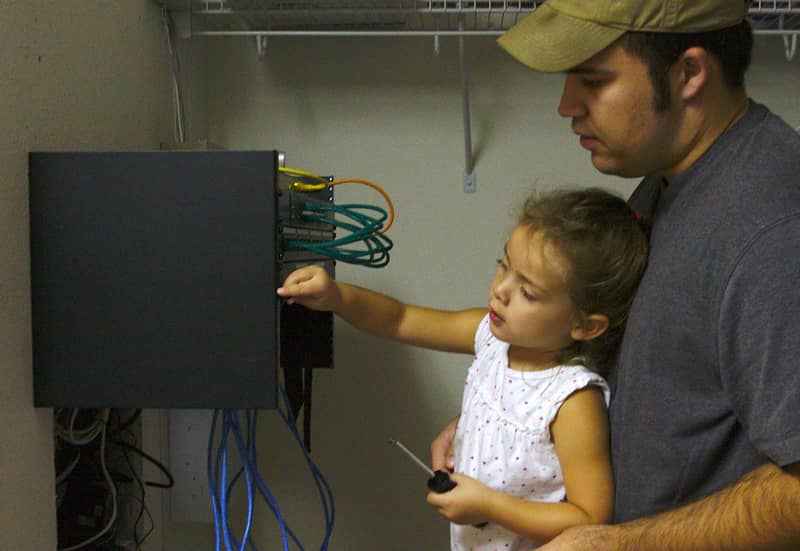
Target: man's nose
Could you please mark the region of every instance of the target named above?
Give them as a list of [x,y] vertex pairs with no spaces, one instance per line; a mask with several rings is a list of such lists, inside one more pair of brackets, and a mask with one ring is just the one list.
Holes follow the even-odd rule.
[[580,89],[578,84],[576,75],[567,74],[565,78],[562,94],[558,107],[558,114],[563,117],[580,118],[586,115],[586,111],[585,106],[581,99]]

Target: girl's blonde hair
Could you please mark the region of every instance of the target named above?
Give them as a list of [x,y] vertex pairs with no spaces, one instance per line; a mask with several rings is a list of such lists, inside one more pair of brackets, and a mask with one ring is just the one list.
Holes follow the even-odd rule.
[[581,315],[602,314],[608,317],[609,325],[606,331],[594,339],[574,342],[560,352],[558,360],[561,364],[581,362],[597,372],[605,374],[615,361],[635,291],[646,267],[648,248],[646,235],[638,216],[623,199],[599,188],[589,188],[574,190],[558,190],[544,194],[534,194],[525,203],[518,224],[528,227],[532,233],[541,233],[547,242],[551,243],[569,265],[568,294]]

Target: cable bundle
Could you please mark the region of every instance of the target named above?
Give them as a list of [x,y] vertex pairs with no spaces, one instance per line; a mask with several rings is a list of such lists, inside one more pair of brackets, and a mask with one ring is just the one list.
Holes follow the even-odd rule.
[[[335,205],[320,205],[308,202],[302,217],[306,220],[328,223],[351,232],[347,235],[327,242],[287,241],[287,248],[301,248],[345,262],[375,268],[385,267],[389,261],[389,252],[393,246],[393,241],[380,231],[388,217],[386,210],[375,206],[363,204]],[[332,218],[325,215],[326,211],[346,217],[349,221]],[[369,216],[368,212],[379,212],[379,217]],[[352,247],[361,243],[363,247]]]
[[[137,409],[124,420],[119,409],[98,409],[58,408],[54,412],[57,513],[59,550],[128,548],[139,550],[154,528],[152,516],[146,506],[146,487],[171,488],[175,481],[164,465],[138,447],[135,431],[129,428],[140,418],[141,409]],[[156,466],[164,475],[166,482],[143,480],[131,461],[130,454],[136,454]],[[124,502],[138,502],[139,512],[135,519],[129,519],[125,514]],[[139,534],[139,523],[151,524],[144,534]],[[101,487],[108,488],[105,496],[97,492]],[[85,534],[93,528],[97,528],[94,534]]]
[[[329,181],[321,176],[300,170],[287,168],[279,168],[281,173],[297,177],[302,180],[294,181],[289,187],[290,191],[303,192],[314,192],[338,185],[355,183],[368,186],[380,193],[387,203],[388,211],[376,206],[359,204],[343,205],[319,205],[308,202],[304,206],[303,219],[310,221],[315,221],[333,225],[351,232],[344,237],[325,242],[313,242],[296,240],[288,241],[285,245],[290,248],[301,248],[348,263],[377,268],[385,267],[389,261],[389,251],[393,246],[392,240],[385,235],[394,222],[394,207],[390,197],[380,186],[368,180],[351,178]],[[326,216],[326,211],[344,216],[348,221],[338,220],[333,217]],[[368,212],[379,213],[378,217],[369,216]],[[351,246],[359,243],[363,244],[361,248]]]
[[[112,511],[110,518],[104,527],[94,535],[77,544],[66,547],[59,548],[59,551],[71,551],[84,548],[98,541],[114,527],[118,516],[117,488],[109,472],[106,462],[107,426],[110,414],[110,408],[96,410],[95,417],[87,426],[79,429],[75,427],[80,409],[75,408],[70,412],[68,425],[62,426],[59,420],[59,416],[64,410],[57,409],[54,428],[57,438],[73,446],[87,446],[93,443],[95,439],[99,437],[99,463],[103,478],[108,488]],[[63,472],[56,476],[56,485],[65,481],[76,467],[81,457],[79,450],[77,456]]]
[[[223,544],[225,551],[245,551],[248,544],[253,551],[258,551],[250,533],[256,493],[260,494],[277,519],[281,534],[284,551],[289,551],[289,538],[303,551],[301,542],[285,521],[275,499],[257,467],[256,432],[258,410],[244,410],[245,431],[240,421],[241,413],[237,410],[224,409],[214,411],[209,437],[207,464],[210,494],[214,516],[216,539],[216,550],[220,551]],[[288,401],[285,390],[281,388],[283,398],[287,413],[278,408],[278,412],[302,450],[307,464],[313,476],[324,508],[326,532],[319,551],[326,551],[333,528],[335,510],[332,492],[327,482],[304,448],[296,426],[290,421]],[[246,486],[248,507],[245,527],[239,541],[228,523],[228,509],[233,489],[242,478]],[[228,461],[227,447],[231,436],[234,442],[242,463],[241,467],[231,479],[227,481]],[[221,429],[219,445],[214,449],[217,422],[221,415]]]

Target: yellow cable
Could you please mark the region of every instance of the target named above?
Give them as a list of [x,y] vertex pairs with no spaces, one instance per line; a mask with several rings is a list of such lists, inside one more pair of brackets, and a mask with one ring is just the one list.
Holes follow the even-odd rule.
[[310,178],[316,180],[320,182],[328,182],[325,178],[308,172],[296,169],[288,168],[284,167],[280,167],[279,171],[286,174]]
[[295,181],[290,185],[290,189],[294,191],[307,192],[319,191],[325,189],[329,184],[309,184],[297,181]]

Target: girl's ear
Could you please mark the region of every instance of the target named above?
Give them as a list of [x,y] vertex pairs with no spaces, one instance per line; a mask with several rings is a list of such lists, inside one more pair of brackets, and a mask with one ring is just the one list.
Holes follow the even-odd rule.
[[609,321],[608,317],[602,314],[591,314],[582,318],[571,330],[571,336],[573,340],[578,341],[592,340],[606,332],[609,326]]

